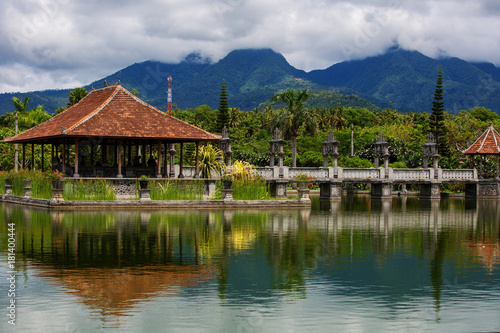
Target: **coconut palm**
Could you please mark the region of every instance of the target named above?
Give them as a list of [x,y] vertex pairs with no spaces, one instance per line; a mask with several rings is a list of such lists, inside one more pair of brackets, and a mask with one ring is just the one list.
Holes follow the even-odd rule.
[[296,139],[299,133],[299,129],[303,126],[307,132],[315,132],[316,126],[314,119],[308,110],[304,108],[304,103],[309,96],[308,90],[297,91],[295,90],[289,89],[281,93],[274,95],[272,99],[273,102],[283,102],[287,104],[287,109],[283,109],[279,111],[276,120],[276,125],[281,128],[282,133],[287,137],[290,137],[292,141],[292,166],[296,168]]

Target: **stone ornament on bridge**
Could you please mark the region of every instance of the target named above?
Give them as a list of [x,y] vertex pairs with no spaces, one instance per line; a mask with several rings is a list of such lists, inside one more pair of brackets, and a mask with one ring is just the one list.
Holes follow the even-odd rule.
[[283,166],[283,162],[284,152],[283,148],[285,141],[281,139],[281,134],[278,128],[276,128],[273,133],[272,140],[268,142],[270,142],[270,166],[274,168],[275,162],[275,155],[278,155],[278,165],[281,169]]
[[389,148],[388,143],[383,133],[381,132],[380,132],[376,142],[374,144],[374,167],[377,168],[379,167],[379,161],[380,157],[383,157],[384,161],[384,168],[388,170],[389,152]]
[[232,140],[229,138],[228,131],[226,126],[224,126],[222,132],[222,136],[219,142],[219,149],[221,150],[224,155],[224,161],[226,165],[226,166],[231,167],[231,155],[232,157],[231,142]]
[[434,136],[431,131],[428,135],[426,142],[423,146],[423,168],[428,168],[428,162],[429,158],[433,157],[433,165],[434,169],[438,169],[438,148],[435,137]]
[[329,130],[327,138],[325,142],[323,142],[323,156],[324,160],[323,167],[327,168],[328,166],[328,158],[331,154],[333,161],[333,168],[337,168],[338,148],[338,143],[335,138],[332,130]]

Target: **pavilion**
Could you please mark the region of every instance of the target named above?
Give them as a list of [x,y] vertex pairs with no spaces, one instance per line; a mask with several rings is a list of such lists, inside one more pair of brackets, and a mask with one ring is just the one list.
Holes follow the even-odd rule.
[[500,155],[500,134],[494,127],[491,122],[488,127],[476,141],[467,149],[462,154],[472,156],[477,155],[481,156],[480,172],[480,176],[484,176],[482,159],[483,160],[485,156],[493,155],[491,156],[497,156],[496,171],[496,177],[499,173],[499,164],[498,159]]
[[[22,167],[26,165],[26,144],[32,144],[32,167],[34,163],[34,144],[42,145],[42,167],[44,159],[44,145],[52,144],[51,167],[73,177],[88,176],[115,177],[122,178],[125,170],[126,177],[137,177],[142,174],[153,175],[159,178],[175,175],[173,169],[175,149],[174,143],[180,143],[180,169],[179,178],[183,177],[182,166],[183,144],[189,142],[196,143],[196,165],[195,174],[198,174],[198,147],[199,142],[218,141],[221,137],[189,124],[159,110],[136,97],[119,84],[90,91],[81,101],[43,123],[10,138],[5,138],[5,142],[22,144]],[[170,172],[167,171],[167,151],[170,155]],[[72,164],[70,166],[70,152],[73,152]],[[100,161],[95,160],[95,156],[100,157]],[[149,147],[149,154],[145,153]],[[149,156],[150,162],[145,158]]]

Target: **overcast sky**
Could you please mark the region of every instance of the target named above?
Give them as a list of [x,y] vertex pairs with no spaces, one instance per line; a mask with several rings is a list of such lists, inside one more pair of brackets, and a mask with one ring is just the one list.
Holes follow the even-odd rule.
[[271,48],[283,54],[292,66],[307,71],[326,68],[337,62],[380,54],[397,43],[402,48],[419,51],[431,57],[454,56],[467,60],[488,61],[500,66],[500,0],[360,0],[343,1],[331,0],[55,0],[0,0],[0,92],[20,92],[57,88],[72,88],[90,83],[136,62],[155,60],[176,63],[192,52],[200,52],[216,62],[232,50],[246,48]]

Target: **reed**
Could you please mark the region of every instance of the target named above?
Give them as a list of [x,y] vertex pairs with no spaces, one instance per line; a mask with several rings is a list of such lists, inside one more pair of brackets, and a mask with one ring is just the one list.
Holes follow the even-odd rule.
[[150,196],[152,200],[203,200],[203,181],[198,181],[182,182],[170,180],[165,180],[163,181],[150,181],[147,187],[151,189]]
[[78,180],[70,180],[66,181],[64,187],[63,196],[64,200],[97,200],[116,200],[116,195],[113,193],[111,185],[109,182],[103,179],[98,179],[84,180],[80,179]]
[[272,199],[269,193],[265,179],[259,178],[255,178],[248,180],[240,180],[234,181],[232,186],[233,190],[233,198],[236,200],[268,200]]
[[50,177],[47,174],[40,171],[22,170],[18,172],[10,172],[4,177],[2,182],[4,187],[6,177],[12,180],[12,190],[14,196],[23,196],[23,190],[25,185],[23,180],[31,180],[31,189],[33,198],[50,199],[52,195],[52,185]]

